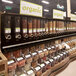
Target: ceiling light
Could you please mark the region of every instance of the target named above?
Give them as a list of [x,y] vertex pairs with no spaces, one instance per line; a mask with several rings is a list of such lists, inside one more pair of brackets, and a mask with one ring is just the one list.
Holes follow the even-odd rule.
[[43,0],[42,3],[49,4],[49,3],[50,2],[46,1]]
[[9,0],[2,0],[2,2],[8,3],[12,4],[13,2]]
[[48,9],[44,9],[45,12],[49,12],[49,10]]

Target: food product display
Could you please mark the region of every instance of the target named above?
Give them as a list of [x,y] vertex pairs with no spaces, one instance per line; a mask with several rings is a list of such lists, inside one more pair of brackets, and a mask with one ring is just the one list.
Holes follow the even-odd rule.
[[[9,74],[14,75],[15,75],[19,76],[25,74],[23,75],[30,76],[44,76],[48,74],[48,75],[50,74],[53,67],[54,67],[63,61],[68,57],[70,56],[70,59],[75,52],[76,39],[75,39],[76,37],[70,37],[67,39],[71,39],[71,40],[66,42],[62,40],[57,40],[53,42],[54,43],[50,42],[52,41],[36,45],[33,45],[29,47],[29,45],[27,48],[21,49],[16,50],[11,52],[12,53],[8,52],[8,55],[6,52],[5,56],[7,57],[8,61],[8,70],[9,76],[11,75]],[[51,43],[53,44],[52,46]]]
[[[29,37],[34,36],[40,36],[41,33],[41,37],[43,35],[45,35],[58,32],[58,33],[66,31],[75,31],[76,27],[75,25],[76,23],[74,22],[68,22],[66,25],[64,21],[54,21],[56,20],[52,21],[47,19],[39,19],[30,17],[26,17],[25,15],[25,17],[8,15],[3,15],[4,20],[5,18],[5,23],[3,25],[5,29],[4,28],[5,32],[5,36],[7,39],[6,35],[10,35],[11,38],[11,31],[12,21],[14,21],[15,29],[14,35],[16,32],[15,38],[19,38],[20,40],[21,36],[21,28],[22,30],[22,34],[24,38],[27,38],[29,34]],[[13,20],[12,18],[13,16]]]
[[[4,10],[4,12],[0,14],[0,34],[1,51],[0,52],[0,76],[54,76],[65,68],[66,68],[69,63],[76,59],[76,23],[75,18],[73,22],[69,17],[62,17],[64,18],[59,17],[62,13],[53,12],[56,18],[51,18],[38,16],[39,15],[40,15],[41,11],[40,5],[39,4],[38,10],[33,8],[34,7],[33,4],[30,4],[29,6],[32,5],[32,7],[24,8],[24,4],[23,3],[22,10],[26,9],[31,11],[29,12],[33,14],[33,16],[28,13],[28,16],[23,14],[22,16],[21,12],[20,10],[20,14],[10,13],[7,12],[7,10],[11,11],[9,6],[9,8],[6,8],[5,6],[6,13]],[[36,18],[34,15],[34,13],[35,13],[38,12],[39,12],[39,14],[38,13]],[[27,6],[29,5],[25,4],[25,6]],[[14,9],[13,6],[12,9]],[[27,2],[26,3],[30,3],[28,2]],[[25,12],[27,12],[26,10]],[[50,16],[49,14],[48,16]],[[21,8],[20,9],[21,11]]]

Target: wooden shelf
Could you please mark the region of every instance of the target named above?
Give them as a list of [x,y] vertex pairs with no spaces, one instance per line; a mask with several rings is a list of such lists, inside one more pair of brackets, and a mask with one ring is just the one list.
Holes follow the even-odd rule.
[[7,60],[5,56],[0,52],[0,74],[3,74],[4,76],[8,76],[8,74],[7,71],[8,73],[7,66]]

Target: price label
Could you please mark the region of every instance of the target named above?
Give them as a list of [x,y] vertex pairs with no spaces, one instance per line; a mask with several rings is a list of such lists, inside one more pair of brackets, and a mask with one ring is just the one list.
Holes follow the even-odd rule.
[[5,33],[11,33],[11,29],[9,28],[5,28]]
[[32,53],[33,57],[34,56],[38,53],[34,52],[36,53]]
[[29,29],[29,33],[32,33],[32,29]]
[[58,45],[55,46],[58,47]]
[[53,62],[53,59],[50,59],[50,62]]
[[40,32],[40,29],[37,29],[37,32]]
[[48,50],[46,49],[43,50],[44,52]]
[[36,71],[40,70],[40,67],[36,67],[35,69]]
[[23,33],[27,33],[27,29],[23,29]]
[[48,28],[46,30],[48,33]]
[[45,31],[45,28],[43,28],[43,31]]
[[52,30],[52,28],[49,29]]
[[63,52],[64,55],[67,53]]
[[29,55],[26,55],[25,58],[27,58],[31,57],[30,53]]
[[8,65],[12,64],[13,62],[14,64],[14,60],[10,60],[9,62],[8,60]]
[[55,61],[57,58],[58,57],[54,57]]
[[19,76],[28,76],[26,74],[22,74]]
[[33,70],[30,70],[26,73],[29,75],[33,73]]
[[59,54],[62,56],[63,56],[63,54]]
[[40,32],[42,32],[42,28],[41,27]]
[[54,30],[56,29],[54,28],[53,28]]
[[34,34],[36,31],[36,29],[33,29]]
[[23,60],[23,57],[19,57],[18,59],[17,57],[17,61],[19,61]]
[[50,47],[54,49],[55,47],[54,46]]
[[43,67],[46,65],[44,64],[39,65],[42,67]]
[[60,58],[59,54],[57,57]]
[[51,62],[47,61],[44,63],[48,64]]
[[41,50],[39,51],[38,52],[38,53],[42,53],[42,50]]
[[48,49],[49,50],[51,50],[50,46]]
[[15,32],[20,32],[20,28],[17,27],[15,30]]

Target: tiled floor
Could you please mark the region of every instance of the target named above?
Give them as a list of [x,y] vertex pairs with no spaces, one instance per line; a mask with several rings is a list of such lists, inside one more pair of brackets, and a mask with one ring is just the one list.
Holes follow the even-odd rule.
[[76,61],[72,61],[74,62],[71,62],[67,68],[63,71],[57,75],[55,76],[76,76]]

